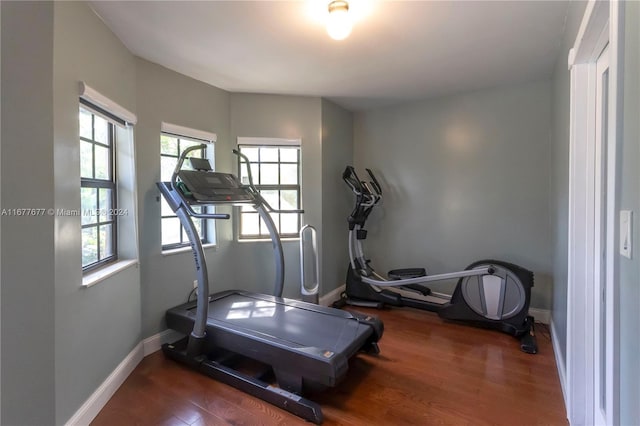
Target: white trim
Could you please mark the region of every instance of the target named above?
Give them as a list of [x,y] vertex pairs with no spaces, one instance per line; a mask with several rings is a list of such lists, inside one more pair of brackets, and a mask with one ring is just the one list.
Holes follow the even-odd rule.
[[598,46],[598,42],[601,32],[593,29],[602,29],[609,19],[609,1],[596,0],[590,0],[586,7],[580,27],[573,47],[569,53],[569,70],[575,63],[584,63],[594,61],[598,57],[600,52],[596,51]]
[[339,299],[341,295],[346,289],[346,284],[342,284],[342,285],[328,293],[319,298],[319,305],[324,306],[330,306],[334,302]]
[[137,118],[135,114],[96,90],[92,88],[82,81],[83,82],[79,82],[79,96],[84,99],[109,112],[120,118],[126,122],[132,124],[137,124]]
[[82,287],[90,287],[130,267],[138,265],[138,259],[129,259],[127,260],[121,260],[109,265],[103,267],[95,271],[92,271],[83,276]]
[[558,342],[556,328],[552,318],[551,317],[550,326],[550,330],[551,340],[555,358],[557,369],[563,395],[565,406],[566,410],[568,406],[568,400],[565,365],[560,357],[561,350]]
[[[570,423],[581,424],[592,424],[592,410],[587,410],[592,400],[592,372],[587,368],[592,364],[593,352],[588,348],[592,348],[593,312],[593,295],[584,289],[593,289],[594,217],[594,170],[585,165],[594,164],[594,136],[587,130],[594,127],[585,125],[592,122],[593,116],[588,110],[587,105],[593,104],[595,89],[593,85],[593,64],[573,65],[571,72],[570,152],[569,189],[568,264],[566,375],[567,379],[567,412]],[[582,123],[578,127],[575,123]]]
[[[569,55],[571,80],[568,261],[566,376],[566,403],[569,422],[573,424],[617,424],[619,415],[618,396],[619,381],[617,321],[618,292],[616,286],[616,262],[615,229],[617,217],[615,213],[616,197],[616,145],[619,136],[622,116],[616,112],[621,109],[622,93],[622,50],[624,12],[623,2],[591,0],[588,4],[573,48]],[[595,376],[598,372],[596,354],[599,349],[599,342],[595,340],[598,321],[596,306],[599,302],[596,275],[601,257],[596,243],[600,236],[597,232],[596,160],[595,127],[596,61],[607,41],[609,42],[610,65],[609,70],[609,120],[607,180],[607,237],[605,255],[607,275],[606,295],[607,305],[607,384],[606,419],[601,417]],[[609,30],[602,35],[607,25]]]
[[145,357],[161,349],[162,344],[167,343],[174,342],[178,340],[184,336],[184,335],[176,331],[169,329],[163,331],[147,338],[142,341],[143,351],[144,358]]
[[536,322],[539,322],[546,325],[549,325],[551,320],[551,314],[550,310],[545,309],[533,308],[529,308],[529,312],[528,310],[529,315],[533,316]]
[[77,412],[66,422],[66,426],[82,426],[89,425],[95,418],[117,390],[143,359],[143,346],[140,342],[134,348],[83,404]]
[[161,125],[161,131],[181,136],[189,137],[203,140],[211,142],[217,142],[217,134],[210,132],[191,128],[170,123],[162,122]]
[[[192,249],[190,245],[187,246],[164,250],[163,249],[161,253],[163,257],[175,255],[188,252],[192,252]],[[217,244],[215,243],[208,243],[202,245],[203,249],[215,249],[217,248]]]
[[607,266],[607,307],[606,330],[607,337],[606,350],[608,383],[607,384],[607,423],[611,425],[619,424],[620,418],[620,364],[619,317],[620,305],[619,296],[619,254],[616,242],[619,216],[616,212],[618,201],[618,179],[617,148],[623,137],[624,95],[624,42],[625,32],[624,11],[625,3],[616,1],[611,3],[609,23],[609,56],[610,60],[609,69],[609,88],[608,165],[607,192],[612,195],[607,198],[607,254],[606,258]]
[[173,330],[167,329],[150,337],[145,339],[136,345],[132,351],[128,354],[76,412],[65,424],[67,426],[82,426],[89,425],[95,418],[108,402],[113,395],[129,376],[141,361],[145,357],[159,350],[162,344],[179,340],[183,335]]
[[250,145],[263,146],[267,145],[280,146],[294,146],[301,147],[301,139],[270,138],[262,137],[237,137],[237,145]]

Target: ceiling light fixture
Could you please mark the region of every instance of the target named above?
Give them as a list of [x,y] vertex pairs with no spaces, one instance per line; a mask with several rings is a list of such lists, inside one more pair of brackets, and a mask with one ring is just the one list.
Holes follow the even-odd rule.
[[329,15],[327,25],[327,32],[330,37],[336,40],[343,40],[350,35],[352,28],[351,16],[349,14],[349,3],[344,0],[333,0],[328,5],[328,9]]

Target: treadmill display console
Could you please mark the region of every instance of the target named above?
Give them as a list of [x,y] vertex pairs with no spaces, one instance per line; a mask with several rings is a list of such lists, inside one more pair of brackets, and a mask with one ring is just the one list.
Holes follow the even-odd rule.
[[191,194],[198,202],[205,203],[209,202],[214,203],[250,203],[256,200],[249,190],[241,186],[233,174],[209,171],[181,170],[178,174],[179,179],[183,182],[186,187]]

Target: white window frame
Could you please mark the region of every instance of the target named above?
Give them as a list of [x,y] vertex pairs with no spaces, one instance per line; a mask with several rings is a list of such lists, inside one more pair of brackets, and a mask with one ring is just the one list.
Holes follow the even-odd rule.
[[[302,139],[297,139],[258,137],[237,137],[237,146],[239,150],[241,146],[253,146],[258,147],[262,146],[277,147],[294,147],[299,149],[298,166],[298,185],[299,189],[298,198],[298,207],[302,209],[302,193],[303,189],[302,174]],[[242,236],[241,231],[242,222],[241,218],[242,212],[239,212],[236,234],[237,241],[242,242],[250,242],[269,241],[268,236],[254,236],[250,237]],[[298,234],[286,234],[283,238],[283,234],[279,233],[282,238],[286,240],[295,240],[299,239]],[[238,158],[238,176],[241,180],[240,166],[243,162]],[[298,213],[298,224],[302,224],[302,213]],[[258,188],[261,186],[254,182]],[[276,205],[271,207],[277,208]]]
[[[212,145],[206,149],[205,158],[208,159],[213,169],[215,170],[215,144],[218,136],[214,133],[166,122],[161,122],[161,136],[164,134],[174,137],[199,141]],[[203,221],[203,229],[205,229],[205,235],[201,235],[203,246],[205,248],[215,247],[217,243],[217,232],[215,220],[197,219]],[[161,248],[163,256],[185,252],[190,250],[190,246],[188,241],[181,244],[163,245],[161,235]],[[214,212],[214,207],[203,207],[210,213]],[[161,215],[161,225],[163,219]],[[161,157],[163,156],[161,151]]]
[[[90,145],[92,150],[92,171],[91,176],[81,176],[81,192],[86,188],[96,190],[95,197],[96,207],[95,211],[89,211],[86,206],[81,205],[80,216],[84,219],[89,217],[89,223],[81,223],[82,233],[86,229],[95,228],[97,239],[97,253],[98,257],[96,261],[82,266],[84,274],[101,268],[118,260],[118,217],[115,213],[118,209],[117,199],[118,193],[118,184],[116,154],[117,150],[117,126],[127,125],[116,117],[111,117],[109,113],[81,98],[78,111],[83,111],[91,115],[91,138],[79,134],[79,141],[81,146]],[[98,146],[108,150],[108,178],[99,178],[95,176],[96,170],[96,156],[95,151]],[[96,118],[104,119],[107,124],[107,142],[97,140],[95,134],[95,126]],[[107,246],[111,246],[111,254],[107,256],[100,253],[100,229],[111,225],[111,232],[104,235],[108,242]],[[107,206],[100,205],[99,190],[106,189],[111,191]]]
[[117,260],[101,267],[84,272],[82,278],[82,287],[89,287],[107,279],[123,270],[138,264],[138,256],[137,197],[133,133],[133,125],[138,122],[136,115],[83,82],[79,82],[79,97],[122,121],[116,124],[114,130],[117,143],[114,152],[116,166],[117,198],[118,209],[124,213],[118,216],[118,235]]

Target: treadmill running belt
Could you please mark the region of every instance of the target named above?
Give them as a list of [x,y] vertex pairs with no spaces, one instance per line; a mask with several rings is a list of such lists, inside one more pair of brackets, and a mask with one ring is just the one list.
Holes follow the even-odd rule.
[[292,346],[305,347],[318,347],[340,353],[344,351],[348,345],[359,339],[357,335],[369,330],[360,326],[359,321],[346,321],[343,317],[298,305],[276,300],[272,297],[259,295],[234,293],[222,298],[210,302],[208,313],[208,319],[224,322],[236,328],[242,328],[252,332],[262,334],[272,339],[283,340],[287,342]]

